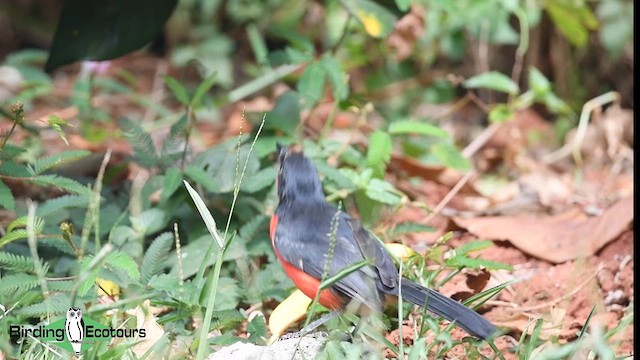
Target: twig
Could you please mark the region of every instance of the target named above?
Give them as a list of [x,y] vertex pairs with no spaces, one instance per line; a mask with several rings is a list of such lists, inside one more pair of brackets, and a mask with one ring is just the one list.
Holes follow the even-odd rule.
[[561,148],[552,153],[544,156],[542,160],[544,164],[550,164],[558,161],[571,154],[573,154],[574,160],[577,164],[581,164],[582,162],[581,148],[585,138],[589,123],[591,113],[596,109],[601,107],[610,102],[620,102],[620,93],[612,91],[589,100],[583,106],[579,121],[578,127],[574,138],[571,143],[567,143]]
[[451,200],[460,190],[468,181],[472,176],[476,174],[475,170],[470,170],[465,174],[438,204],[434,207],[433,211],[429,214],[425,220],[426,223],[429,223]]

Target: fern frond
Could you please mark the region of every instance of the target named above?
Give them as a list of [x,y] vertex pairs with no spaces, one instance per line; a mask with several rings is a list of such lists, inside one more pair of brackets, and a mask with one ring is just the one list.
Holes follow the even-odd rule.
[[3,148],[0,152],[0,159],[3,160],[10,160],[15,159],[21,154],[26,151],[25,150],[25,149],[6,143]]
[[39,206],[36,211],[36,215],[41,217],[45,217],[66,208],[82,208],[87,206],[89,202],[89,197],[82,195],[64,195],[62,196],[48,200]]
[[259,215],[254,217],[243,225],[239,230],[240,236],[247,242],[253,239],[257,231],[267,218],[265,215]]
[[[55,249],[65,254],[70,255],[74,255],[74,251],[66,241],[58,237],[42,237],[38,239],[38,246],[47,246]],[[76,236],[75,235],[72,239],[77,248],[80,245]]]
[[[22,216],[12,221],[7,227],[7,231],[10,232],[18,228],[24,228],[27,226],[28,216]],[[34,226],[36,234],[40,234],[44,228],[45,222],[42,217],[36,217],[34,220]]]
[[32,175],[36,175],[40,174],[49,169],[62,164],[78,160],[87,156],[91,154],[91,152],[86,150],[72,150],[68,151],[65,151],[40,158],[35,161],[30,169],[33,171]]
[[14,271],[19,272],[35,272],[35,266],[34,262],[32,258],[5,252],[0,251],[0,267],[6,270]]
[[39,280],[37,276],[24,273],[20,273],[16,274],[7,275],[2,277],[0,283],[0,294],[5,296],[18,291],[24,292],[39,286]]
[[136,123],[126,118],[121,118],[119,122],[124,134],[132,148],[133,148],[136,159],[143,167],[150,167],[156,165],[158,161],[157,151],[149,134]]
[[127,254],[120,251],[114,251],[109,253],[105,259],[106,264],[114,269],[124,271],[132,279],[139,279],[140,275],[138,264],[134,261],[132,257]]
[[53,186],[59,189],[72,193],[89,196],[91,193],[91,189],[85,186],[74,180],[68,178],[62,177],[55,175],[38,175],[30,180],[37,184],[43,186]]
[[10,161],[3,160],[3,161],[0,165],[0,174],[13,177],[23,178],[27,178],[31,176],[27,166]]
[[33,317],[56,316],[66,314],[71,300],[69,294],[63,293],[59,293],[52,296],[39,303],[27,306],[17,310],[15,310],[15,314],[20,316]]
[[173,155],[177,153],[181,153],[184,149],[186,139],[187,125],[187,116],[183,115],[178,121],[171,126],[169,133],[163,142],[162,149],[160,153],[162,158]]
[[62,280],[60,281],[48,281],[47,284],[49,291],[56,292],[71,292],[75,283],[75,281],[71,280]]
[[173,241],[173,234],[170,232],[165,232],[156,237],[146,251],[144,255],[140,271],[140,282],[146,285],[150,278],[154,275],[158,274],[163,268],[164,261],[172,247]]
[[21,239],[26,239],[27,237],[27,233],[26,229],[17,229],[6,233],[4,236],[0,237],[0,248],[11,242]]

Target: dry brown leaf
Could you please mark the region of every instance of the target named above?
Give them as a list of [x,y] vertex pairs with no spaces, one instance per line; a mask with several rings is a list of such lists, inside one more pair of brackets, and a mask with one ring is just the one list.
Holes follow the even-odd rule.
[[484,289],[485,289],[491,277],[491,273],[485,269],[481,269],[475,272],[466,274],[466,285],[476,293],[480,293]]
[[519,249],[528,254],[553,263],[560,263],[570,260],[595,254],[598,250],[621,234],[630,224],[633,220],[633,198],[622,199],[598,217],[589,217],[580,210],[576,209],[554,216],[544,217],[538,217],[527,215],[497,217],[461,218],[453,218],[454,222],[480,238],[507,240]]
[[136,341],[141,340],[137,343],[132,347],[133,352],[140,358],[165,334],[164,330],[157,322],[153,312],[154,309],[150,306],[150,301],[147,300],[135,310],[135,315],[137,319],[137,326],[138,330],[145,329],[146,335],[145,337],[140,337],[135,339]]
[[[391,160],[391,166],[401,169],[411,176],[416,176],[426,180],[430,180],[451,187],[455,186],[458,181],[463,177],[463,174],[455,170],[444,166],[425,164],[417,160],[407,156],[399,154],[393,154]],[[477,192],[472,185],[472,180],[470,182],[464,185],[461,192],[468,193],[477,194]]]

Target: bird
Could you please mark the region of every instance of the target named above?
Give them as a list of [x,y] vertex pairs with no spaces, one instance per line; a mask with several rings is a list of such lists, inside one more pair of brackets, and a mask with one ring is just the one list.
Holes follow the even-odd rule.
[[84,338],[84,321],[82,318],[82,310],[77,307],[70,307],[67,312],[65,324],[65,327],[67,339],[70,343],[76,355],[80,356],[81,350],[82,342]]
[[316,297],[325,269],[325,261],[329,259],[327,277],[331,277],[350,265],[366,260],[371,262],[342,278],[320,292],[318,302],[328,309],[340,311],[353,301],[371,311],[382,311],[387,297],[402,295],[403,299],[422,307],[451,322],[473,336],[486,340],[496,333],[496,327],[481,315],[460,303],[432,289],[427,288],[404,277],[400,280],[393,260],[380,241],[355,218],[326,201],[319,174],[315,166],[299,149],[277,144],[278,166],[276,180],[278,202],[270,222],[270,236],[275,255],[282,265],[285,273],[299,290],[312,299]]

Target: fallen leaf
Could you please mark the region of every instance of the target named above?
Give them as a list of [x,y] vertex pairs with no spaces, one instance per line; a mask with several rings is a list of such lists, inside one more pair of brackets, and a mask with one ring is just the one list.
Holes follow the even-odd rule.
[[538,217],[526,215],[495,217],[461,218],[453,218],[454,222],[480,238],[485,238],[499,240],[507,240],[519,249],[528,254],[553,263],[561,263],[574,259],[593,255],[602,247],[619,236],[633,222],[633,198],[630,197],[619,201],[599,216],[589,217],[583,211],[576,209],[557,215],[545,217]]
[[466,274],[466,285],[476,293],[480,293],[485,288],[491,277],[491,273],[485,269],[482,269],[475,272]]
[[394,257],[404,261],[408,260],[412,256],[416,254],[414,250],[404,244],[394,243],[385,244],[387,249]]
[[[393,167],[399,168],[406,172],[410,176],[416,176],[426,180],[430,180],[451,187],[455,186],[464,174],[461,173],[453,169],[439,165],[432,165],[423,163],[418,160],[407,156],[396,154],[392,154],[391,165]],[[461,192],[468,193],[477,194],[477,192],[472,185],[473,181],[470,181],[462,187]]]
[[300,319],[305,316],[307,309],[311,303],[313,301],[300,290],[295,290],[292,294],[283,301],[274,309],[269,318],[269,329],[272,334],[272,336],[268,343],[272,343],[280,337],[288,327]]
[[[138,358],[142,358],[145,353],[165,334],[164,330],[157,322],[153,313],[153,309],[150,305],[150,301],[146,300],[142,305],[136,308],[135,313],[137,321],[137,330],[145,329],[145,337],[136,337],[135,341],[140,341],[133,346],[132,350]],[[154,354],[151,354],[150,358],[153,358]]]

